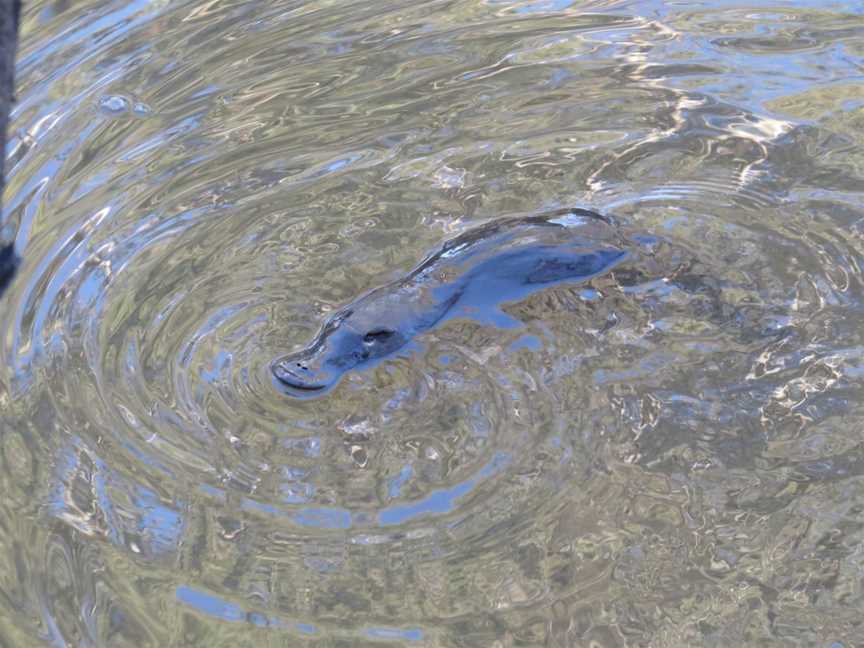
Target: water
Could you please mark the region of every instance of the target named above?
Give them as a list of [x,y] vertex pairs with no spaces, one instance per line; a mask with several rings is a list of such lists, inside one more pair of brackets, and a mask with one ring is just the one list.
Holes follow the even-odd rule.
[[[862,646],[864,511],[864,285],[864,14],[858,2],[708,2],[517,0],[242,2],[33,0],[25,5],[4,206],[24,264],[0,305],[0,643],[10,646]],[[586,284],[556,286],[505,307],[524,326],[504,329],[456,319],[419,337],[409,352],[348,376],[323,399],[292,400],[273,386],[270,362],[307,344],[329,313],[368,290],[399,278],[448,238],[493,218],[543,213],[571,205],[594,209],[662,240],[653,259],[624,264]]]

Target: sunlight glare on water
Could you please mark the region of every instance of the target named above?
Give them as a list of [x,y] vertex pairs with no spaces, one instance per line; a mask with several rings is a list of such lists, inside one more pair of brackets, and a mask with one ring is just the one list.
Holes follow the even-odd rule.
[[[864,12],[859,2],[529,0],[102,1],[34,0],[24,3],[15,108],[9,131],[4,223],[16,233],[22,268],[0,303],[0,644],[11,646],[654,646],[856,646],[864,636],[864,346],[862,266],[864,259]],[[448,320],[373,368],[351,372],[321,399],[292,399],[273,385],[272,361],[305,346],[330,314],[365,292],[398,279],[447,240],[492,219],[550,213],[570,206],[597,210],[651,248],[587,282],[554,286],[503,307],[521,326],[497,328],[465,317]]]

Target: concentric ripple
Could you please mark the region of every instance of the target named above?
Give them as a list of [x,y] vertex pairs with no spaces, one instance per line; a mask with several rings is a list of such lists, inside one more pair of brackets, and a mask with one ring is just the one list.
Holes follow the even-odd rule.
[[[795,10],[728,4],[534,0],[334,2],[52,2],[25,3],[4,220],[23,259],[19,276],[0,300],[0,644],[100,646],[323,645],[521,646],[854,645],[861,635],[861,423],[864,418],[864,213],[861,206],[862,15],[843,3],[796,3]],[[589,283],[556,286],[504,307],[522,326],[501,329],[458,318],[420,336],[407,349],[370,370],[352,372],[325,398],[289,399],[273,384],[270,363],[307,343],[333,310],[402,275],[442,242],[482,222],[582,205],[614,216],[624,236],[648,232],[657,242]]]

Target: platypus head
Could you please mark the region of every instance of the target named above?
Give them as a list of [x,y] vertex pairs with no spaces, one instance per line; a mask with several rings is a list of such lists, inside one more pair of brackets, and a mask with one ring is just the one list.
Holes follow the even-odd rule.
[[306,349],[284,357],[273,364],[272,372],[281,384],[288,388],[289,394],[302,398],[316,397],[337,384],[342,375],[349,370],[369,365],[401,348],[407,341],[406,336],[394,329],[381,325],[358,331],[349,323],[350,313],[329,323]]

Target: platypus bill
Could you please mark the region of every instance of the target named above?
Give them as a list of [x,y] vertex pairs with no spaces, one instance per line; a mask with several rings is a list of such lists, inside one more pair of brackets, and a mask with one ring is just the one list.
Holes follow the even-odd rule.
[[627,258],[630,253],[626,242],[614,224],[596,212],[580,209],[569,209],[542,216],[500,219],[469,230],[446,242],[405,277],[369,292],[339,310],[328,319],[309,346],[275,361],[272,366],[273,375],[288,394],[300,398],[318,397],[334,387],[346,372],[371,366],[401,349],[413,338],[451,318],[464,317],[501,327],[520,326],[520,322],[500,310],[500,305],[521,300],[538,291],[555,284],[585,281],[608,271]]

